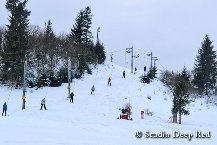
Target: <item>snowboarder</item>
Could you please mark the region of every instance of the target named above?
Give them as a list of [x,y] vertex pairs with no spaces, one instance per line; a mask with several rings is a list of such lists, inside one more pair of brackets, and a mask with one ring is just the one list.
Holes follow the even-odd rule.
[[136,74],[137,70],[136,66],[135,68],[135,70],[134,74]]
[[122,78],[125,78],[125,71],[124,69]]
[[108,80],[108,86],[111,86],[111,77],[109,77]]
[[72,91],[70,94],[70,102],[73,103],[73,101],[74,93]]
[[6,117],[7,106],[6,101],[3,105],[3,109],[2,116],[3,116],[4,112]]
[[94,84],[91,89],[91,96],[94,92],[95,90]]
[[41,111],[44,105],[44,109],[47,110],[45,104],[46,101],[44,97],[41,101],[41,109],[40,109]]

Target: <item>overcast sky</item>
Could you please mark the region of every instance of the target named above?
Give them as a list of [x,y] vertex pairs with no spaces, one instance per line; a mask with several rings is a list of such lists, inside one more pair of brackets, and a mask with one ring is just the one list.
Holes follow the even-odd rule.
[[[180,70],[185,64],[187,68],[192,69],[197,52],[205,35],[208,34],[213,42],[216,51],[217,47],[217,0],[29,0],[27,7],[31,12],[30,20],[30,24],[39,25],[40,27],[44,27],[44,23],[49,19],[52,21],[54,30],[58,34],[62,32],[69,33],[72,26],[79,11],[87,6],[91,7],[93,15],[93,24],[92,31],[96,39],[96,33],[97,27],[101,27],[101,31],[99,34],[100,40],[104,43],[108,55],[113,51],[124,49],[133,46],[135,52],[140,53],[140,57],[135,63],[139,69],[143,68],[143,65],[150,65],[149,57],[144,54],[153,51],[154,56],[158,57],[157,65],[161,69]],[[126,55],[126,62],[124,51],[114,52],[114,62],[124,66],[125,64],[130,65],[129,54]],[[8,23],[8,13],[5,8],[6,0],[0,0],[0,25],[4,25]]]

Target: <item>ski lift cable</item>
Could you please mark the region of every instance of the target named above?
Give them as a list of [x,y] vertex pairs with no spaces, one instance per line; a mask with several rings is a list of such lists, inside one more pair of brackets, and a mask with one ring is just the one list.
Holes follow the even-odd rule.
[[126,50],[127,49],[121,49],[119,50],[109,52],[111,53],[115,53]]
[[97,66],[97,70],[94,81],[94,86],[95,84],[98,73],[98,68]]
[[125,70],[126,68],[126,50],[125,52]]
[[9,102],[12,90],[12,86],[8,97],[8,98],[6,102],[8,103]]
[[45,97],[44,97],[46,100],[47,96],[47,90],[48,92],[47,88],[49,87],[45,87],[46,91],[45,89]]
[[165,70],[168,70],[161,64],[158,60],[158,64]]

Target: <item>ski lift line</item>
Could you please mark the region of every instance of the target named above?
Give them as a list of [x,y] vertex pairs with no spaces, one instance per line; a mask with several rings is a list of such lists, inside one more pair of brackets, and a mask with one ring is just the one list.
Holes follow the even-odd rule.
[[8,97],[6,102],[7,102],[8,105],[10,98],[12,90],[12,86]]
[[164,70],[166,70],[166,69],[158,60],[158,64],[162,67],[163,67]]
[[95,75],[94,86],[95,84],[98,73],[98,69],[97,67],[96,77]]
[[125,70],[126,68],[126,50],[125,52]]
[[110,53],[114,53],[126,50],[127,49],[121,49],[119,50],[118,50],[110,52]]

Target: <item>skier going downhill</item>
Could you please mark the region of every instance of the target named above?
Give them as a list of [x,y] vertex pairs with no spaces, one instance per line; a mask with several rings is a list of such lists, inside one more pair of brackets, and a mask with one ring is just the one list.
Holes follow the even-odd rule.
[[3,109],[2,116],[3,116],[4,112],[6,117],[7,106],[6,101],[3,105]]
[[124,69],[122,78],[125,78],[125,71]]
[[91,96],[94,92],[95,90],[94,84],[91,89]]
[[41,111],[44,105],[44,109],[47,110],[45,104],[46,101],[44,97],[41,101],[41,109],[40,109]]
[[109,77],[108,80],[108,86],[111,86],[111,77]]

